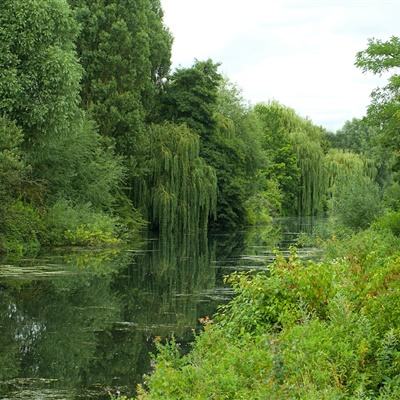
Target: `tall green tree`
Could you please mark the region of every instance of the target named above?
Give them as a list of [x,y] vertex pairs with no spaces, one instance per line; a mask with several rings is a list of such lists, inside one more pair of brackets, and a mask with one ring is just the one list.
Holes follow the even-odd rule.
[[282,193],[282,210],[284,214],[289,215],[296,212],[300,178],[300,171],[297,162],[296,154],[290,142],[289,133],[292,128],[290,123],[293,118],[291,113],[284,107],[277,103],[273,102],[268,104],[259,104],[255,106],[255,112],[260,122],[262,131],[262,146],[266,154],[268,162],[265,172],[266,178],[277,182],[279,188]]
[[261,136],[260,126],[254,112],[245,102],[237,88],[225,79],[219,88],[215,111],[216,124],[213,134],[203,141],[203,156],[208,163],[215,168],[218,181],[217,212],[217,220],[214,224],[219,228],[232,228],[249,223],[247,206],[249,200],[259,191],[263,190],[263,181],[259,173],[265,162],[260,140]]
[[329,134],[328,137],[329,141],[334,148],[338,148],[349,151],[366,154],[373,151],[377,144],[377,136],[378,132],[376,127],[370,125],[366,119],[360,119],[354,118],[350,121],[346,121],[342,128],[338,130],[335,134]]
[[196,61],[191,68],[181,68],[175,71],[166,86],[162,101],[161,118],[179,123],[184,123],[200,136],[200,155],[210,166],[214,168],[217,176],[217,220],[213,222],[213,226],[219,228],[232,227],[247,224],[246,201],[255,193],[257,171],[262,163],[262,154],[259,139],[259,126],[254,114],[246,104],[235,87],[224,79],[218,70],[219,65],[211,60]]
[[111,193],[119,183],[122,171],[117,161],[113,159],[111,151],[102,146],[93,125],[85,116],[79,107],[80,99],[79,94],[82,69],[78,62],[74,44],[78,31],[78,26],[68,4],[63,0],[20,0],[14,1],[4,0],[0,6],[0,85],[0,113],[15,123],[22,130],[24,139],[21,146],[26,160],[32,170],[32,177],[50,197],[63,197],[90,202],[98,206],[110,206],[112,199]]

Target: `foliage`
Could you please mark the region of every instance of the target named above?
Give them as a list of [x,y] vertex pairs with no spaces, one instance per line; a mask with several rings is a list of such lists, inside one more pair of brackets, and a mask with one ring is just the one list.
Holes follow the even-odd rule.
[[365,72],[371,72],[375,74],[381,74],[385,72],[393,71],[394,73],[389,79],[388,83],[384,88],[379,88],[372,92],[372,101],[369,107],[367,116],[369,124],[377,127],[380,135],[379,140],[384,147],[391,150],[391,155],[394,160],[394,170],[399,173],[400,164],[400,160],[398,152],[400,145],[398,132],[399,126],[399,109],[400,105],[399,98],[400,78],[396,70],[400,65],[400,38],[393,36],[389,40],[385,41],[374,39],[369,40],[367,48],[357,54],[356,65]]
[[41,217],[37,210],[30,205],[22,202],[23,201],[16,201],[9,204],[4,208],[1,228],[0,231],[0,253],[12,253],[18,255],[35,252],[40,248],[40,237],[45,233]]
[[381,197],[379,188],[370,178],[363,176],[351,176],[349,179],[340,181],[334,192],[331,204],[330,214],[340,225],[354,229],[364,229],[382,212]]
[[218,71],[219,64],[212,63],[212,60],[202,61],[197,60],[191,68],[178,68],[170,78],[166,85],[162,100],[161,116],[165,119],[178,123],[186,123],[190,129],[200,135],[201,139],[206,140],[213,134],[216,128],[216,120],[214,116],[218,95],[218,88],[223,78]]
[[374,178],[382,187],[390,178],[390,174],[393,162],[394,161],[392,155],[388,155],[387,150],[381,140],[380,129],[368,120],[370,119],[364,117],[363,119],[353,119],[345,123],[342,129],[333,134],[327,135],[331,145],[334,149],[340,149],[346,153],[355,153],[359,155],[369,163],[376,170]]
[[219,228],[231,228],[251,223],[248,218],[248,202],[255,198],[261,191],[265,190],[265,179],[261,172],[266,162],[260,143],[261,135],[259,123],[253,111],[246,105],[237,88],[226,79],[219,89],[215,112],[216,126],[214,133],[208,139],[202,141],[202,154],[207,163],[214,167],[216,172],[218,185],[217,208],[217,220],[215,225]]
[[84,71],[82,86],[82,106],[91,113],[98,125],[100,134],[110,136],[115,140],[117,152],[126,156],[130,174],[138,173],[133,168],[137,167],[137,153],[140,149],[142,137],[145,133],[145,123],[156,107],[156,99],[160,92],[162,82],[169,72],[172,36],[163,25],[161,8],[159,0],[141,0],[115,1],[69,0],[81,28],[77,43],[77,49]]
[[325,192],[324,149],[325,133],[323,129],[312,124],[309,120],[301,118],[291,109],[274,102],[259,104],[254,109],[260,120],[263,131],[263,147],[267,155],[270,164],[267,169],[267,177],[277,181],[283,194],[283,210],[285,214],[314,215],[321,211]]
[[245,203],[260,187],[258,172],[265,162],[260,143],[260,130],[256,116],[245,103],[238,89],[228,81],[223,79],[218,70],[219,65],[208,61],[196,61],[191,68],[183,68],[177,69],[166,86],[162,99],[161,118],[180,123],[186,123],[188,127],[200,136],[200,156],[216,171],[218,188],[217,205],[217,221],[212,223],[213,227],[224,228],[247,224],[246,208]]
[[400,237],[400,212],[398,211],[389,211],[379,218],[374,222],[374,226],[375,228],[389,231],[394,235],[398,237]]
[[262,146],[266,154],[268,162],[265,174],[267,178],[276,181],[283,196],[282,210],[284,214],[292,214],[296,212],[296,204],[299,193],[300,170],[297,164],[297,160],[296,155],[289,141],[289,126],[290,118],[286,118],[285,112],[289,111],[277,103],[273,102],[269,104],[259,104],[255,106],[254,110],[260,122],[261,128],[263,133]]
[[396,182],[392,182],[386,186],[383,195],[383,202],[385,206],[391,209],[396,210],[400,210],[400,183]]
[[272,217],[281,215],[282,194],[276,181],[272,180],[267,180],[266,185],[266,191],[258,191],[245,202],[247,213],[247,220],[250,225],[261,225],[270,223]]
[[119,223],[115,218],[95,210],[88,203],[84,204],[73,205],[69,202],[65,200],[59,200],[49,209],[43,219],[46,231],[46,233],[42,241],[44,245],[51,246],[98,246],[116,244],[119,242],[118,237],[120,233],[118,231]]
[[281,257],[266,271],[255,274],[239,273],[230,278],[237,296],[221,310],[215,323],[207,326],[204,332],[197,338],[191,353],[181,357],[177,343],[172,342],[162,347],[156,362],[156,369],[146,380],[146,389],[140,388],[138,398],[143,399],[256,399],[291,399],[295,398],[326,399],[397,398],[400,344],[399,283],[399,240],[386,231],[369,230],[344,241],[342,249],[335,259],[328,259],[320,264],[299,262],[294,252],[287,261]]
[[216,182],[215,171],[199,157],[200,146],[199,137],[184,125],[178,125],[170,123],[166,123],[162,125],[154,125],[149,128],[146,152],[147,156],[145,162],[147,173],[143,176],[136,179],[134,190],[136,205],[141,208],[148,220],[164,234],[172,231],[184,233],[193,232],[198,229],[207,230],[209,216],[215,218],[216,206]]
[[369,125],[367,119],[358,119],[354,118],[350,121],[346,121],[343,127],[334,134],[328,135],[328,138],[332,146],[332,147],[360,154],[367,154],[372,151],[376,145],[378,132],[377,128]]
[[[21,190],[21,185],[25,166],[21,156],[20,146],[23,139],[22,132],[11,122],[4,118],[0,117],[0,201],[3,205],[18,194]],[[0,214],[2,211],[1,206],[0,208]],[[2,217],[0,215],[0,222]]]
[[[41,216],[44,210],[60,198],[65,198],[78,203],[90,203],[95,210],[110,210],[123,178],[123,170],[120,159],[114,156],[112,144],[100,138],[93,124],[79,108],[79,97],[82,69],[78,62],[74,45],[78,32],[78,26],[68,5],[65,0],[52,0],[6,1],[0,4],[0,78],[1,152],[2,156],[1,169],[6,168],[4,184],[8,185],[7,192],[14,200],[19,196],[27,203],[22,206]],[[24,164],[28,166],[22,183],[22,169]],[[27,235],[21,231],[21,241]],[[6,207],[0,211],[4,215]]]

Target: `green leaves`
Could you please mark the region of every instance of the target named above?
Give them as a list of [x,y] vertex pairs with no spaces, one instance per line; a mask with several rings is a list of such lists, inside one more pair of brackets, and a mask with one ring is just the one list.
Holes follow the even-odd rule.
[[[398,385],[400,340],[399,331],[400,316],[399,311],[399,239],[388,234],[369,230],[335,244],[338,249],[344,246],[339,257],[319,263],[303,263],[293,254],[286,260],[281,257],[266,272],[234,274],[230,279],[237,296],[221,310],[216,322],[206,327],[204,332],[198,336],[191,352],[182,357],[168,345],[157,360],[156,369],[147,381],[148,392],[141,389],[139,399],[277,399],[389,399],[398,397]],[[170,357],[166,363],[166,352]]]
[[172,232],[183,234],[207,229],[209,218],[215,217],[216,207],[216,187],[217,183],[214,169],[207,165],[199,155],[200,147],[199,136],[183,125],[178,125],[170,123],[166,123],[162,125],[153,125],[149,128],[147,137],[148,141],[144,153],[143,163],[146,172],[134,179],[134,188],[135,202],[150,222],[164,234]]
[[376,39],[369,40],[367,49],[357,54],[356,65],[365,72],[371,72],[375,74],[381,74],[384,72],[394,72],[386,86],[376,90],[371,95],[372,101],[368,109],[368,122],[372,125],[376,126],[380,133],[380,142],[384,146],[386,155],[388,147],[392,150],[392,156],[395,160],[394,165],[394,172],[398,174],[400,167],[400,161],[398,151],[400,145],[398,131],[400,124],[400,100],[399,96],[400,84],[400,79],[399,75],[395,69],[400,66],[400,38],[393,36],[387,41],[376,40]]

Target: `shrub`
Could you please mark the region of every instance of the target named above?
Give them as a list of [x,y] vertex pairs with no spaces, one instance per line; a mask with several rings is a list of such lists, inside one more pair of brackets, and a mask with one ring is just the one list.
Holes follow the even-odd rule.
[[64,200],[59,200],[49,209],[44,219],[46,228],[46,232],[43,238],[43,243],[47,245],[56,246],[70,245],[75,246],[95,246],[119,243],[119,224],[117,219],[98,211],[94,211],[89,204],[75,205],[68,201]]
[[21,201],[16,201],[6,208],[4,215],[4,220],[0,230],[0,252],[12,253],[13,254],[22,255],[26,253],[36,252],[40,247],[39,239],[44,230],[43,222],[37,210],[32,207],[32,206]]
[[330,216],[340,225],[356,230],[364,229],[368,227],[373,221],[382,211],[382,207],[380,199],[379,188],[370,178],[363,176],[354,176],[342,181],[336,186],[331,204]]
[[375,229],[380,229],[390,231],[393,235],[398,236],[400,236],[400,211],[396,212],[392,211],[388,212],[377,220],[374,224]]

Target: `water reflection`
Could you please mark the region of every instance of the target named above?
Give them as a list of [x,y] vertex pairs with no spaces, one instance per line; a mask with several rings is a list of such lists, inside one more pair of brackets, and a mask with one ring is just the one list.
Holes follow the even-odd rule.
[[173,237],[147,241],[145,248],[119,252],[80,252],[66,255],[50,256],[39,260],[22,260],[16,265],[8,265],[0,269],[0,394],[5,398],[66,398],[66,389],[70,398],[77,398],[79,393],[85,398],[106,396],[109,389],[118,388],[128,393],[149,369],[149,352],[152,348],[154,336],[166,336],[172,333],[184,340],[190,340],[192,328],[196,326],[199,315],[212,312],[214,307],[201,296],[215,287],[215,270],[213,266],[215,251],[204,236],[191,237],[187,236],[179,239]]
[[203,235],[165,238],[158,240],[150,238],[136,248],[99,252],[77,251],[66,254],[53,254],[33,260],[25,260],[0,266],[0,397],[6,399],[107,399],[109,391],[117,389],[129,395],[150,367],[149,352],[153,351],[153,341],[156,336],[165,337],[174,334],[181,343],[191,343],[194,329],[199,329],[198,317],[213,314],[217,306],[229,298],[230,290],[223,285],[223,276],[235,269],[262,268],[276,247],[286,246],[291,240],[290,233],[299,227],[289,227],[287,221],[271,227],[215,236],[209,239]]

